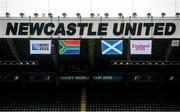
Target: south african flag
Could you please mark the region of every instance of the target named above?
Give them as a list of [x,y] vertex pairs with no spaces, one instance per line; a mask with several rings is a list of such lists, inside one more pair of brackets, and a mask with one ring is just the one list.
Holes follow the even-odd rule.
[[80,53],[80,40],[59,40],[59,54],[64,54],[67,55],[65,54],[70,55],[79,55]]

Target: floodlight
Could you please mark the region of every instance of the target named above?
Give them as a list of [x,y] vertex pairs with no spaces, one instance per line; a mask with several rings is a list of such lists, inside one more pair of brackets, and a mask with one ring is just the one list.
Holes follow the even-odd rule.
[[109,17],[109,13],[105,13],[104,15],[106,18]]
[[118,15],[121,19],[123,16],[123,14],[122,13],[118,13]]
[[76,16],[79,18],[81,18],[81,14],[80,13],[76,13]]
[[89,15],[93,18],[95,15],[96,14],[92,13]]
[[34,13],[34,16],[37,17],[40,15],[38,13]]
[[163,17],[167,16],[166,15],[166,13],[162,12],[161,15]]
[[147,17],[150,18],[151,17],[151,13],[147,13]]
[[22,18],[26,15],[24,13],[20,13],[20,17]]
[[6,17],[10,17],[10,13],[8,12],[5,13]]
[[53,14],[52,13],[48,13],[48,15],[51,19],[53,16]]
[[62,15],[64,18],[68,15],[66,13],[62,13]]
[[132,14],[132,15],[134,18],[137,17],[137,13],[135,12],[133,13]]
[[180,13],[178,11],[176,14],[176,17],[180,17]]

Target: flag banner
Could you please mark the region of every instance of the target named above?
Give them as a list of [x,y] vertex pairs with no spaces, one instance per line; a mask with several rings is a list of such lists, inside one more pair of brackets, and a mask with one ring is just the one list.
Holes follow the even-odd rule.
[[51,54],[51,40],[30,40],[30,54]]
[[141,54],[144,55],[142,54],[147,55],[151,55],[152,51],[152,40],[130,40],[130,50],[131,54]]
[[80,53],[80,40],[59,40],[59,54],[70,55],[79,55]]
[[123,41],[121,40],[101,40],[101,46],[102,54],[105,55],[117,55],[122,54],[123,50]]

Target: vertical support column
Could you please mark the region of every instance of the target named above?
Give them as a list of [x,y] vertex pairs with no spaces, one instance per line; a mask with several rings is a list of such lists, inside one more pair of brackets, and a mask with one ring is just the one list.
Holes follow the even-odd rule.
[[88,56],[89,60],[90,72],[90,77],[91,75],[90,80],[91,78],[90,82],[90,85],[93,86],[94,85],[93,81],[94,73],[93,75],[94,62],[94,58],[95,46],[94,48],[95,44],[95,40],[94,39],[90,39],[86,41],[88,41],[88,54],[89,58]]
[[[126,45],[126,63],[128,63],[129,63],[131,58],[130,51],[130,44],[131,34],[127,35],[130,37],[127,38]],[[127,88],[129,84],[129,77],[127,74],[126,76],[125,80],[126,78],[125,84]],[[129,16],[129,22],[131,25],[131,16]],[[126,68],[128,71],[128,66],[129,68],[128,64],[126,64]]]
[[[127,40],[126,46],[127,48],[127,53],[126,51],[127,55],[126,53],[127,57],[127,62],[129,62],[131,58],[130,51],[130,42],[131,36],[130,34]],[[129,18],[129,22],[131,25],[131,15]]]
[[[52,35],[51,34],[52,43],[52,47],[51,45],[52,51],[52,58],[55,70],[56,68],[57,70],[59,66],[58,61],[58,57],[57,53],[56,42],[55,43],[56,39],[52,39]],[[52,16],[51,18],[51,24],[52,22]],[[59,19],[58,17],[58,21],[59,23]],[[59,38],[59,35],[58,36]]]
[[89,56],[89,62],[91,69],[94,67],[94,56],[95,44],[95,40],[93,39],[89,39],[88,42],[88,46],[89,50],[88,48]]
[[127,55],[126,53],[127,57],[127,61],[128,63],[131,59],[130,50],[130,39],[127,39],[126,45],[127,49]]
[[59,66],[58,59],[57,51],[55,41],[57,40],[52,39],[52,47],[51,45],[52,49],[52,58],[55,70],[56,68],[57,70]]

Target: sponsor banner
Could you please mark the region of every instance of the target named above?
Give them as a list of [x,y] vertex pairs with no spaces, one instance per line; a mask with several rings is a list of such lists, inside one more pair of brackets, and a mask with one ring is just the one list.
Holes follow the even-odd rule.
[[79,55],[80,53],[80,40],[59,40],[59,54],[70,55]]
[[122,54],[123,50],[123,41],[121,40],[101,40],[101,45],[102,55],[117,55]]
[[48,18],[50,17],[38,18],[21,18],[9,17],[11,18],[0,17],[0,38],[55,38],[64,38],[68,39],[81,38],[87,39],[96,38],[104,38],[108,39],[113,38],[117,39],[126,38],[176,38],[180,38],[180,18],[175,17],[157,18],[158,17],[150,18],[117,18],[92,18],[80,18],[82,19],[76,18],[58,18],[54,17],[53,19]]
[[51,54],[51,40],[30,40],[30,54]]
[[151,55],[152,51],[152,40],[130,40],[130,50],[131,54],[141,54],[144,55],[142,54],[147,55]]

